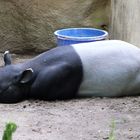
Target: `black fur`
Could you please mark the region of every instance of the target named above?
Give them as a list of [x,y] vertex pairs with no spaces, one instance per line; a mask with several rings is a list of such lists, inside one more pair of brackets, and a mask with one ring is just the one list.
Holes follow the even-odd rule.
[[[33,82],[30,89],[29,98],[33,98],[47,100],[66,99],[74,98],[75,97],[81,83],[83,75],[83,70],[81,60],[77,53],[75,51],[71,46],[66,46],[62,47],[58,47],[42,54],[35,58],[29,62],[28,62],[35,73]],[[36,66],[35,64],[36,61]]]

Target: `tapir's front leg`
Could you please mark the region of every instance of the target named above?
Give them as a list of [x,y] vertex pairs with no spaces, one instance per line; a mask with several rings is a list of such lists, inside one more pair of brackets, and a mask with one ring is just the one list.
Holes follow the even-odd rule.
[[48,100],[65,99],[69,99],[75,97],[76,94],[82,79],[82,74],[78,69],[71,66],[65,63],[60,63],[62,64],[56,64],[45,68],[41,71],[40,72],[37,77],[36,80],[33,85],[32,88],[30,96],[31,98],[35,98],[39,99]]

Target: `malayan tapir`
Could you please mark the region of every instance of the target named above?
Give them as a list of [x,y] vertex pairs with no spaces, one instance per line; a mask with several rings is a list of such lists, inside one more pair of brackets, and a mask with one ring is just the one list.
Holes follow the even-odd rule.
[[92,96],[107,97],[115,97],[135,95],[140,95],[140,49],[135,46],[125,42],[117,40],[104,40],[106,41],[101,41],[86,43],[76,44],[68,46],[57,47],[41,54],[34,58],[19,64],[11,64],[10,54],[6,51],[4,55],[5,66],[0,69],[0,103],[15,103],[27,99],[54,100],[69,99],[77,97],[88,97]]

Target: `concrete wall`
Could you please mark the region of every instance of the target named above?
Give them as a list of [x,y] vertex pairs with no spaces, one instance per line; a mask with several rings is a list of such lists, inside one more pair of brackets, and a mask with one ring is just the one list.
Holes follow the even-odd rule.
[[7,49],[14,53],[39,53],[49,49],[55,46],[55,41],[53,33],[56,29],[71,27],[89,27],[104,28],[108,28],[109,20],[109,4],[110,0],[0,0],[0,52],[7,50]]
[[130,42],[131,43],[139,47],[140,47],[140,0],[111,0],[111,6],[112,14],[111,18],[110,33],[110,38],[113,39],[119,39]]

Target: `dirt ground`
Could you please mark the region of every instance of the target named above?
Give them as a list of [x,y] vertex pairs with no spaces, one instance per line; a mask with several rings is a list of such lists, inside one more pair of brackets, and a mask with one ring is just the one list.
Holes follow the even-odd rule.
[[[76,99],[68,101],[58,101],[52,102],[33,100],[25,101],[20,103],[14,104],[0,104],[0,138],[2,135],[3,131],[6,122],[15,122],[18,127],[16,131],[13,136],[13,140],[108,140],[109,134],[111,130],[111,125],[113,120],[115,123],[115,134],[116,140],[140,140],[140,97],[126,97],[124,98],[96,98],[80,99]],[[28,56],[22,56],[18,57],[14,55],[15,60],[13,61],[18,62],[24,60]]]

